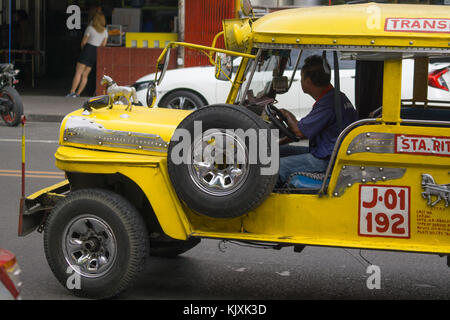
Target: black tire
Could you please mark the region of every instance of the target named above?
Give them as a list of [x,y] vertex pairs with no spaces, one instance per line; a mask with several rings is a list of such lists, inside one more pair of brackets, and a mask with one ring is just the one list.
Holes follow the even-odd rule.
[[[162,98],[158,105],[159,107],[163,108],[167,108],[189,110],[196,110],[206,105],[205,101],[202,97],[195,93],[187,90],[177,90],[168,94]],[[184,101],[183,105],[180,105],[180,101]]]
[[[254,209],[265,200],[274,188],[278,175],[278,170],[270,174],[262,173],[263,168],[268,168],[271,164],[262,165],[259,155],[254,163],[246,163],[240,166],[232,165],[232,170],[237,169],[239,173],[235,181],[228,176],[230,180],[227,185],[226,177],[221,181],[222,185],[217,188],[219,192],[214,192],[214,188],[208,189],[207,183],[217,178],[207,176],[198,178],[197,172],[191,164],[174,159],[180,151],[176,139],[177,132],[176,130],[168,148],[168,173],[175,190],[179,197],[193,210],[207,216],[217,218],[231,218],[240,216]],[[215,105],[202,108],[192,113],[181,122],[177,129],[183,129],[188,131],[190,135],[190,146],[192,147],[198,137],[194,137],[194,122],[201,121],[202,125],[202,134],[209,129],[219,129],[223,131],[227,129],[242,129],[245,133],[248,129],[267,130],[266,152],[270,157],[270,133],[268,125],[254,113],[243,107],[231,105]],[[214,163],[211,170],[219,172],[216,176],[223,176],[223,172],[231,172],[227,163],[223,170]],[[245,148],[249,149],[249,139],[245,139]],[[261,146],[258,134],[257,147]],[[184,156],[182,150],[180,154]]]
[[12,87],[8,86],[3,88],[0,92],[0,97],[9,99],[11,101],[12,105],[10,109],[0,113],[0,116],[3,120],[7,126],[16,126],[20,123],[21,117],[23,114],[23,104],[20,96],[18,92]]
[[[98,299],[107,299],[117,296],[132,285],[145,266],[149,251],[148,236],[144,221],[135,207],[123,197],[110,191],[99,189],[86,189],[73,192],[57,203],[48,218],[45,225],[44,242],[45,255],[52,271],[61,284],[77,296]],[[68,278],[74,275],[79,276],[79,287],[69,288],[68,283]],[[87,255],[88,248],[92,251],[85,263],[76,265],[75,260]],[[97,272],[88,272],[87,267],[98,267]],[[96,257],[91,254],[97,249],[97,261],[94,265]],[[106,258],[102,267],[100,254]],[[78,273],[73,272],[78,267]],[[76,240],[83,244],[76,244]],[[71,269],[70,265],[76,266]]]
[[191,238],[187,240],[160,241],[150,241],[150,256],[168,258],[174,258],[179,255],[184,253],[191,249],[200,243],[201,239],[197,238]]

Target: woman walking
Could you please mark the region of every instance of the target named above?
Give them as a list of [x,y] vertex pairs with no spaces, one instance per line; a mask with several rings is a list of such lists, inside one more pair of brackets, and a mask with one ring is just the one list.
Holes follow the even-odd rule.
[[81,51],[80,56],[77,62],[75,74],[72,83],[72,87],[70,93],[66,96],[71,97],[79,97],[85,88],[87,83],[89,74],[96,62],[97,56],[97,48],[106,45],[108,34],[105,26],[106,22],[104,15],[98,11],[94,16],[90,25],[86,29],[84,36],[81,43]]

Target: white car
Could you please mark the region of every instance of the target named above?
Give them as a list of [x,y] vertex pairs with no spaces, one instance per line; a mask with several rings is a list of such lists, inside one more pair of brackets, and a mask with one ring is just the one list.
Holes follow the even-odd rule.
[[[156,105],[163,108],[196,109],[201,106],[225,102],[231,85],[230,81],[222,81],[214,78],[214,66],[203,66],[178,69],[167,70],[163,81],[157,88],[157,96]],[[310,110],[314,102],[313,98],[303,93],[300,83],[300,71],[297,70],[291,87],[288,92],[276,96],[277,101],[276,106],[290,110],[298,118],[305,116]],[[430,63],[428,99],[450,101],[450,94],[447,85],[450,80],[450,63]],[[355,104],[355,61],[340,60],[340,90],[345,93],[354,106]],[[413,60],[404,60],[402,91],[402,99],[411,99],[413,87],[412,82],[405,79],[412,79],[413,65]],[[269,61],[255,75],[251,85],[254,92],[260,92],[272,78],[272,72],[263,72],[271,69]],[[143,105],[147,105],[146,100],[148,83],[155,80],[155,74],[149,74],[137,80],[133,86],[136,88],[138,99]],[[283,75],[291,79],[297,52],[292,54],[291,61]],[[299,66],[303,65],[304,58],[312,54],[321,54],[317,51],[311,51],[303,53]],[[238,63],[234,62],[234,71],[237,71]],[[333,84],[335,78],[331,70],[331,79]],[[328,55],[331,66],[333,66],[332,61]]]

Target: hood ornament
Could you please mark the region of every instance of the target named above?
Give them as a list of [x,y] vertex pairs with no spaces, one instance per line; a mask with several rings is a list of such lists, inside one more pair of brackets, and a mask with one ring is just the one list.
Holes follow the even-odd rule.
[[109,108],[112,108],[114,103],[119,100],[123,97],[127,102],[127,108],[124,110],[131,111],[132,105],[132,99],[134,103],[138,103],[138,99],[136,94],[136,90],[134,87],[124,86],[119,86],[110,76],[104,75],[101,80],[100,84],[107,86],[106,92],[110,98],[110,104]]

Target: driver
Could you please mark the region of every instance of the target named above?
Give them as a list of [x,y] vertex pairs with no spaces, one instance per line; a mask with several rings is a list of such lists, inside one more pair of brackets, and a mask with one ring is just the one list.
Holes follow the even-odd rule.
[[[280,110],[284,117],[289,129],[300,139],[309,139],[309,147],[292,145],[287,145],[291,140],[287,137],[280,138],[280,163],[279,176],[277,186],[282,187],[287,181],[291,174],[298,172],[325,172],[337,138],[340,133],[336,118],[335,110],[334,93],[335,89],[330,83],[331,76],[329,63],[318,55],[313,55],[305,59],[305,62],[301,70],[301,85],[303,91],[313,97],[315,101],[310,112],[299,121],[295,117],[292,113],[284,109]],[[344,93],[340,92],[342,113],[342,123],[344,128],[353,122],[357,120],[357,112],[349,100]]]

